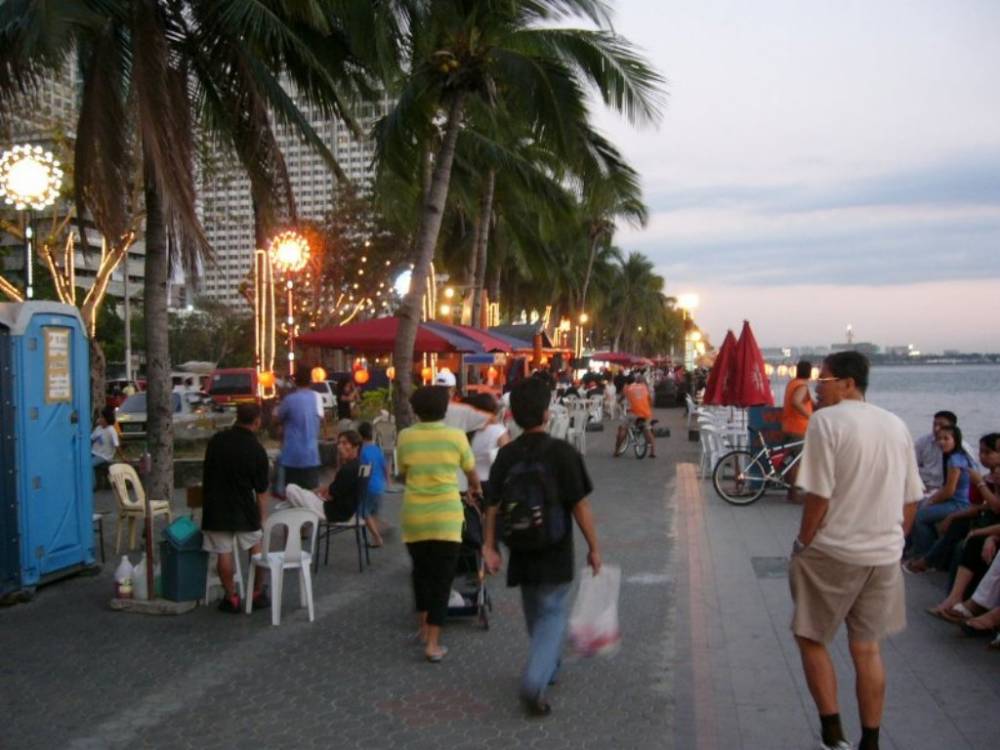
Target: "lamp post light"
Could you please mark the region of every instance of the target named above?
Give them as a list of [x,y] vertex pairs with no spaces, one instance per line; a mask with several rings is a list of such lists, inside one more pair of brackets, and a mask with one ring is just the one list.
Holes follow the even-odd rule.
[[585,312],[581,312],[578,318],[578,324],[575,335],[574,354],[576,358],[581,358],[585,343],[585,327],[590,321],[590,316]]
[[[691,313],[698,308],[701,301],[697,293],[685,293],[677,296],[677,307],[682,311],[684,334],[684,366],[687,371],[693,369],[694,363],[695,344],[700,340],[701,336],[700,332],[690,330]],[[694,337],[696,332],[698,337]]]
[[13,205],[16,210],[24,212],[23,219],[25,241],[24,264],[24,283],[26,299],[33,299],[33,271],[32,266],[33,246],[33,230],[31,220],[31,210],[41,211],[53,204],[58,196],[63,176],[63,170],[51,152],[43,150],[40,146],[18,145],[4,152],[0,158],[0,194],[8,205]]
[[310,257],[310,248],[307,240],[299,233],[291,230],[282,232],[274,237],[270,242],[268,252],[271,264],[286,275],[287,324],[288,338],[288,368],[289,376],[293,376],[295,371],[294,337],[296,328],[294,315],[293,292],[294,284],[291,275],[303,269],[306,265]]

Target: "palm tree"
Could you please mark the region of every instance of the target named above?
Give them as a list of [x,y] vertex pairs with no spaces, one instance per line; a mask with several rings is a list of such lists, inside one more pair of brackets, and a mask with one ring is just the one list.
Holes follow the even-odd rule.
[[[661,81],[625,40],[611,31],[604,5],[596,0],[436,0],[430,3],[400,2],[394,4],[401,58],[408,63],[399,86],[397,105],[378,127],[379,158],[404,163],[410,170],[431,143],[433,166],[416,233],[412,281],[399,312],[401,322],[393,356],[397,373],[411,373],[422,294],[434,254],[446,205],[456,148],[467,110],[475,103],[490,109],[502,101],[505,108],[558,144],[563,155],[582,151],[590,145],[585,136],[589,130],[586,90],[593,87],[606,103],[634,122],[653,121],[657,116],[657,88]],[[401,426],[411,421],[407,399],[413,386],[409,377],[400,377],[395,411]],[[541,26],[578,14],[598,27],[595,31]]]
[[594,262],[599,244],[610,242],[614,234],[616,218],[622,218],[635,225],[645,226],[648,215],[646,207],[642,200],[638,174],[625,164],[611,174],[599,174],[585,182],[581,211],[589,246],[588,262],[580,295],[580,310],[585,311]]
[[183,263],[193,278],[198,257],[212,255],[196,215],[193,172],[196,132],[226,142],[238,156],[251,181],[254,200],[266,214],[294,214],[294,203],[268,116],[293,127],[335,167],[335,160],[280,84],[279,73],[287,76],[310,102],[321,102],[332,115],[345,116],[338,89],[361,80],[360,66],[355,69],[344,38],[335,31],[332,4],[286,2],[272,8],[254,0],[215,0],[211,3],[177,0],[55,0],[45,3],[17,0],[0,5],[0,106],[9,104],[21,92],[35,89],[73,57],[81,73],[83,89],[75,152],[75,193],[80,217],[88,209],[105,237],[121,237],[131,208],[126,198],[136,172],[144,194],[146,241],[144,305],[148,392],[148,437],[154,466],[148,482],[152,496],[171,496],[173,455],[167,313],[167,286],[171,256]]
[[618,351],[625,337],[627,326],[636,331],[639,326],[649,327],[663,315],[665,298],[663,294],[664,279],[655,273],[653,263],[641,253],[631,252],[618,267],[609,285],[609,293],[602,317],[606,320],[611,339],[611,350]]

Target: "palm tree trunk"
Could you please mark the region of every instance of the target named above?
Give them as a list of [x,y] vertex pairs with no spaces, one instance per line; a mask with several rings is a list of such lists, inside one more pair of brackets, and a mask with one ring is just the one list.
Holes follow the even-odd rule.
[[151,498],[168,500],[172,497],[173,481],[173,436],[171,398],[171,368],[168,335],[167,300],[168,268],[168,251],[162,203],[155,178],[147,168],[145,186],[146,220],[146,244],[144,290],[144,311],[147,388],[147,445],[153,462],[146,489]]
[[594,233],[591,238],[588,261],[585,276],[582,287],[581,294],[580,311],[584,313],[586,304],[587,296],[595,260],[598,243],[600,237],[600,233]]
[[625,325],[624,317],[622,322],[617,325],[614,336],[611,351],[619,351],[619,349],[624,331]]
[[473,288],[472,313],[472,327],[483,327],[481,322],[483,293],[485,282],[487,259],[487,253],[495,185],[495,170],[491,168],[487,172],[482,193],[478,220],[479,230],[475,250],[475,274]]
[[415,255],[410,287],[397,314],[400,319],[393,355],[393,363],[397,376],[397,387],[394,391],[394,407],[398,430],[413,422],[409,399],[413,389],[412,370],[415,341],[421,314],[421,306],[439,234],[448,193],[452,168],[464,107],[464,96],[458,93],[449,102],[444,138],[435,160],[431,180],[425,198],[415,245]]
[[482,229],[482,213],[478,211],[474,221],[472,247],[467,258],[464,271],[464,283],[470,290],[474,289],[477,270],[479,240]]

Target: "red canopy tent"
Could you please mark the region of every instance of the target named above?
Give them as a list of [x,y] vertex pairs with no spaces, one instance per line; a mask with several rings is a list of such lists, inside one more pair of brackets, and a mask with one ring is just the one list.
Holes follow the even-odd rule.
[[514,347],[507,341],[484,330],[462,325],[433,322],[426,325],[436,332],[438,329],[455,331],[463,336],[480,344],[486,352],[512,353]]
[[[296,341],[299,345],[352,350],[358,352],[371,353],[392,352],[399,330],[399,317],[385,317],[314,331],[297,337]],[[480,345],[463,334],[437,331],[423,323],[418,326],[414,351],[421,353],[444,353],[478,351],[483,350]]]
[[730,401],[726,404],[739,407],[762,406],[773,406],[773,396],[765,369],[765,363],[748,321],[744,321],[740,336],[736,345],[731,382]]
[[591,360],[599,361],[624,366],[648,366],[652,364],[652,361],[646,358],[623,352],[612,352],[604,351],[595,353],[590,355]]
[[706,405],[730,405],[732,396],[732,386],[735,379],[734,374],[734,368],[736,357],[737,340],[732,330],[728,330],[723,343],[718,352],[707,381],[702,403]]

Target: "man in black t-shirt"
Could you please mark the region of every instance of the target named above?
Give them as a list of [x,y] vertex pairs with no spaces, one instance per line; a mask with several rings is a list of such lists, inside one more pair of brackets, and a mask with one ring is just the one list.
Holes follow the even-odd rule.
[[568,619],[568,598],[574,575],[574,556],[571,517],[575,520],[589,547],[588,562],[596,575],[602,564],[588,498],[593,488],[581,455],[567,442],[549,437],[546,432],[550,394],[547,385],[538,379],[525,379],[511,390],[510,405],[515,421],[524,431],[521,437],[501,448],[491,469],[488,488],[484,551],[485,562],[491,573],[498,571],[502,561],[496,544],[498,511],[507,474],[512,467],[527,456],[546,464],[559,490],[559,499],[566,514],[566,532],[558,542],[541,550],[511,549],[507,578],[508,586],[520,586],[526,624],[531,640],[529,656],[522,675],[521,698],[530,714],[540,716],[550,714],[551,708],[544,694],[557,672]]
[[[266,507],[269,466],[266,452],[255,436],[260,424],[260,408],[255,404],[242,404],[237,407],[236,425],[213,436],[207,445],[203,468],[203,512],[202,517],[203,549],[218,554],[218,574],[225,593],[219,607],[222,611],[236,613],[241,611],[240,601],[234,586],[234,537],[241,549],[251,549],[255,554],[261,551],[262,523],[266,515]],[[264,575],[255,577],[254,609],[266,607],[269,603],[263,591]]]
[[332,523],[341,523],[349,520],[356,513],[359,497],[359,493],[363,488],[361,484],[359,455],[363,442],[359,432],[351,430],[340,433],[337,442],[339,465],[334,478],[327,488],[323,488],[312,491],[300,487],[301,492],[289,491],[286,499],[292,506],[305,508]]
[[325,491],[321,490],[316,493],[323,501],[324,516],[328,521],[336,523],[347,521],[354,515],[357,507],[360,478],[359,474],[360,466],[359,455],[363,442],[359,433],[352,429],[339,434],[337,445],[340,465],[333,480]]

